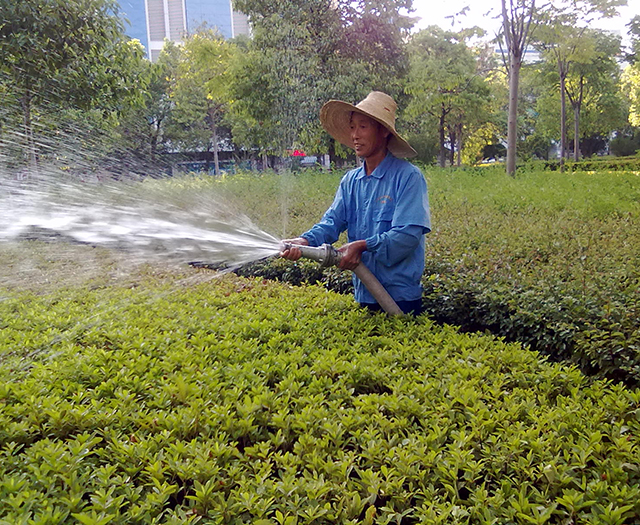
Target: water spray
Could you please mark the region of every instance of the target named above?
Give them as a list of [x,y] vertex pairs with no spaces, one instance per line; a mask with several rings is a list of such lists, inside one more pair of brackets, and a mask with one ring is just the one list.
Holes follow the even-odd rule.
[[[392,315],[402,315],[403,313],[396,303],[372,272],[361,262],[353,271],[362,282],[384,311]],[[282,247],[283,251],[293,248],[299,249],[303,257],[319,262],[322,267],[338,266],[343,254],[338,251],[332,246],[328,244],[324,244],[318,247],[313,247],[289,243],[282,243]]]

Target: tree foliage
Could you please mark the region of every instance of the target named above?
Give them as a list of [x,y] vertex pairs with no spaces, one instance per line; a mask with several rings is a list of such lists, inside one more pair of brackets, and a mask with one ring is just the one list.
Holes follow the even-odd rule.
[[515,176],[516,156],[516,148],[518,137],[517,129],[519,76],[523,63],[524,53],[534,38],[546,48],[548,54],[554,56],[557,66],[560,80],[561,110],[561,159],[564,159],[566,133],[565,128],[565,83],[569,65],[582,51],[578,43],[581,31],[595,19],[602,17],[608,18],[615,15],[619,6],[626,4],[626,0],[560,0],[536,5],[536,0],[502,0],[502,12],[503,26],[501,37],[505,44],[506,63],[509,74],[509,97],[507,163],[507,172]]
[[640,127],[640,62],[637,62],[626,68],[622,75],[622,92],[626,94],[629,104],[629,123],[633,126]]
[[112,0],[0,0],[0,71],[20,105],[24,132],[33,162],[37,153],[33,133],[33,112],[43,107],[59,106],[86,109],[98,107],[106,111],[124,111],[129,104],[139,102],[145,81],[139,72],[143,51],[138,43],[128,41],[122,32],[122,23],[118,15],[117,4]]
[[[640,126],[637,49],[640,38],[640,18],[635,17],[628,25],[631,42],[629,66],[620,79],[615,57],[620,42],[590,28],[594,19],[612,15],[625,0],[562,0],[542,3],[531,0],[502,0],[502,30],[498,40],[504,51],[505,70],[494,67],[494,46],[478,47],[475,42],[482,36],[473,28],[456,33],[435,27],[412,34],[412,0],[237,0],[233,6],[251,16],[253,36],[226,42],[206,27],[186,36],[183,43],[167,43],[157,63],[145,61],[141,45],[124,37],[115,0],[0,0],[0,132],[3,158],[23,159],[26,151],[33,161],[47,153],[66,158],[90,150],[93,162],[161,163],[160,153],[179,150],[210,156],[219,173],[218,148],[245,158],[281,156],[292,148],[343,157],[349,152],[323,132],[318,117],[321,105],[332,98],[358,103],[372,90],[386,91],[399,102],[398,130],[409,137],[425,162],[454,163],[478,161],[493,146],[507,145],[507,172],[515,173],[515,147],[522,158],[548,156],[552,142],[574,138],[574,151],[589,154],[613,133],[633,135],[627,124]],[[533,41],[543,50],[543,66],[526,64],[523,57]],[[565,114],[572,108],[574,127],[563,131]],[[60,136],[66,137],[63,146],[55,147]],[[539,72],[533,83],[528,70]]]
[[489,119],[490,92],[481,75],[478,58],[467,45],[467,40],[478,33],[474,30],[457,33],[443,30],[436,26],[432,26],[412,36],[409,46],[411,68],[404,88],[411,97],[406,113],[422,127],[430,127],[437,130],[438,138],[438,162],[441,167],[445,166],[448,145],[452,164],[454,151],[462,151],[462,134],[470,136]]
[[627,55],[627,59],[631,64],[637,63],[640,59],[640,15],[636,15],[627,25],[629,35],[631,39],[631,52]]
[[[614,59],[620,53],[620,39],[609,35],[602,31],[557,23],[552,25],[541,27],[539,33],[539,43],[548,66],[547,71],[553,68],[556,72],[556,80],[550,74],[548,83],[555,87],[554,91],[560,96],[560,110],[558,114],[560,123],[558,135],[561,146],[561,165],[567,153],[566,141],[572,134],[574,139],[574,160],[579,160],[580,156],[579,140],[581,136],[600,133],[605,124],[609,123],[606,117],[602,120],[603,126],[599,126],[593,120],[584,122],[592,129],[581,129],[580,122],[584,109],[602,108],[611,105],[613,99],[609,96],[616,91],[615,86],[619,79],[619,67]],[[566,116],[568,107],[572,109],[574,126],[570,133],[567,129]],[[608,111],[609,118],[619,114],[619,111]]]
[[219,145],[223,138],[220,129],[230,102],[230,68],[235,52],[234,45],[226,41],[212,29],[202,28],[186,38],[181,48],[176,70],[176,81],[171,87],[171,97],[175,104],[172,122],[172,134],[177,143],[190,150],[213,151],[215,173],[220,175],[219,154]]
[[[562,171],[567,153],[566,141],[567,137],[566,123],[567,105],[566,100],[568,96],[574,113],[574,159],[579,160],[579,123],[584,94],[585,77],[598,54],[602,55],[604,38],[597,39],[596,34],[588,29],[589,24],[596,18],[613,16],[618,6],[625,4],[627,0],[573,0],[558,2],[547,6],[541,11],[537,37],[538,46],[543,50],[547,59],[555,63],[559,80],[560,106],[560,162]],[[572,69],[579,80],[573,84],[573,90],[567,81]],[[609,51],[614,51],[615,42],[609,41]],[[618,41],[616,55],[620,46]]]
[[[382,89],[393,95],[398,95],[407,66],[406,49],[403,42],[414,21],[402,12],[411,11],[411,0],[362,0],[358,2],[325,0],[288,1],[238,0],[236,8],[250,15],[253,23],[254,37],[237,79],[235,113],[245,119],[259,125],[270,138],[267,148],[280,153],[296,145],[325,152],[330,146],[325,135],[320,132],[317,115],[322,104],[329,99],[341,99],[357,102],[373,89]],[[265,87],[256,91],[257,84]]]

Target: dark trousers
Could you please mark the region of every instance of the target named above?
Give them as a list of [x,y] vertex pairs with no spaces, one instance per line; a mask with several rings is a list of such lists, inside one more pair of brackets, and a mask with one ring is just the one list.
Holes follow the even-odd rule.
[[[424,312],[424,308],[422,304],[422,298],[417,300],[409,301],[396,301],[396,303],[403,313],[412,315],[416,316]],[[373,312],[382,311],[382,307],[377,303],[360,303],[361,306]]]

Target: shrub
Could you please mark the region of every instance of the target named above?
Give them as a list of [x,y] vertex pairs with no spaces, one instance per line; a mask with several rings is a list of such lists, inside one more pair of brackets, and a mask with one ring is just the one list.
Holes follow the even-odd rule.
[[[606,171],[625,171],[640,172],[640,158],[634,157],[598,157],[580,161],[565,161],[565,169],[570,172],[577,171],[589,172]],[[559,161],[556,160],[552,161],[548,161],[544,163],[544,169],[552,171],[558,171],[560,166]]]
[[[640,283],[640,266],[636,255],[640,250],[640,239],[636,222],[639,215],[640,189],[637,175],[624,171],[586,173],[578,170],[564,174],[543,172],[532,167],[518,172],[516,179],[506,176],[502,167],[480,167],[451,170],[426,169],[432,207],[434,231],[428,235],[424,303],[432,318],[470,330],[490,331],[511,341],[519,341],[555,360],[563,359],[579,364],[585,372],[637,385],[640,360],[634,342],[639,326],[638,316],[633,315]],[[300,262],[290,266],[284,261],[277,260],[241,270],[240,274],[270,277],[292,283],[321,283],[331,289],[351,292],[350,277],[333,270],[321,273],[316,263]],[[322,213],[332,198],[332,188],[325,186],[324,200],[311,190],[314,202],[299,219],[303,225],[291,234],[296,235],[311,225]]]
[[636,523],[640,515],[640,421],[640,393],[586,378],[573,367],[549,363],[535,354],[492,337],[462,334],[448,326],[437,326],[423,316],[416,319],[372,314],[354,307],[352,299],[312,287],[291,287],[273,282],[227,276],[190,286],[166,274],[162,279],[149,278],[138,287],[60,290],[44,295],[6,293],[0,307],[0,521],[7,523],[248,523],[266,524],[449,523]]
[[610,141],[610,149],[614,155],[624,157],[634,155],[640,148],[640,133],[636,133],[635,135],[629,136],[619,135]]

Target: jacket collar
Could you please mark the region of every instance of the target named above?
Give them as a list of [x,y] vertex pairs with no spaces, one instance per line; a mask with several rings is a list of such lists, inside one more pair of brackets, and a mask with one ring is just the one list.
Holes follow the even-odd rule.
[[[395,158],[391,152],[387,150],[387,153],[385,157],[382,161],[369,176],[379,179],[383,177],[387,169],[391,163],[393,158]],[[356,179],[367,177],[365,169],[365,163],[359,168],[359,172],[356,177]]]

